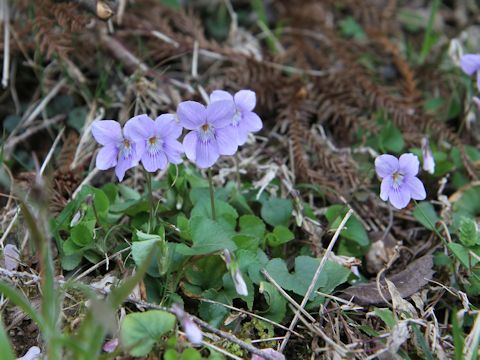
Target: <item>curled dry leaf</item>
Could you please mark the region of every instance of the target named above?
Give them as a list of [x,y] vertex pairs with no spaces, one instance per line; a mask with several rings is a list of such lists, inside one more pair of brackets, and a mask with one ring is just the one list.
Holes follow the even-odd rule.
[[[433,266],[433,259],[432,255],[426,255],[411,263],[406,269],[394,275],[390,276],[388,280],[394,284],[399,293],[402,298],[407,298],[419,291],[424,286],[425,286],[432,277],[434,273]],[[383,280],[380,282],[382,294],[379,293],[375,280],[365,284],[356,285],[343,290],[340,297],[348,300],[352,298],[354,303],[365,306],[375,304],[384,304],[385,302],[381,295],[383,295],[389,302],[392,298],[386,282]]]

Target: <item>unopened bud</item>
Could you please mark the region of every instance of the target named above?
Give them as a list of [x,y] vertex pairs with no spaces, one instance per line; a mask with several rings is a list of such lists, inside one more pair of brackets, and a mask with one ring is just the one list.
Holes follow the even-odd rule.
[[431,149],[429,145],[429,142],[427,138],[423,138],[422,141],[423,166],[423,169],[431,174],[433,174],[435,170],[435,163],[433,155]]

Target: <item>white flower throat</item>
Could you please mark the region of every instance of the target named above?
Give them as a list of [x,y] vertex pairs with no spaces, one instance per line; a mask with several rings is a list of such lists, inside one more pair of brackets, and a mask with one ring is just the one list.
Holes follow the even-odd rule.
[[147,149],[150,154],[156,154],[161,151],[163,143],[163,141],[159,138],[157,136],[153,136],[147,139]]
[[202,142],[207,142],[214,138],[215,136],[215,131],[213,127],[210,124],[206,123],[205,124],[201,126],[199,132],[198,130],[199,137]]
[[392,174],[393,183],[393,187],[394,189],[398,189],[401,185],[403,183],[404,175],[397,171]]
[[128,158],[132,155],[133,151],[132,145],[130,141],[128,139],[124,139],[121,143],[119,149],[119,154],[118,152],[119,158]]

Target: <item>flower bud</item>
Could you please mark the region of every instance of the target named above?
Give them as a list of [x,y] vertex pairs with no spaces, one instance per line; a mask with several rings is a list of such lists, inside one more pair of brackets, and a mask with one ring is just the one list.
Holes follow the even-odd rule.
[[427,138],[423,138],[422,141],[423,166],[423,169],[431,174],[433,174],[435,170],[435,163],[431,149],[429,145],[429,142]]

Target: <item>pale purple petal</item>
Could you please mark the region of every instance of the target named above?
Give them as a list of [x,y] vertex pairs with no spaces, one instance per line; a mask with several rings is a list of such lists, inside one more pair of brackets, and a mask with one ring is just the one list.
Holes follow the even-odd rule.
[[127,170],[138,165],[140,159],[144,152],[144,144],[140,142],[136,143],[131,143],[131,152],[129,156],[125,157],[121,155],[119,156],[115,172],[119,181],[122,181]]
[[235,113],[235,106],[233,102],[229,101],[225,101],[217,101],[209,104],[206,109],[207,119],[208,123],[212,125],[216,129],[222,128],[227,126],[230,124],[233,117]]
[[384,177],[381,183],[381,187],[380,198],[385,201],[387,201],[389,197],[390,192],[393,191],[393,180],[391,176]]
[[180,121],[180,124],[187,129],[192,130],[198,129],[201,126],[206,123],[206,110],[205,106],[197,102],[193,101],[184,101],[179,104],[177,108],[177,115]]
[[461,57],[460,64],[462,68],[462,69],[467,75],[471,75],[480,69],[480,55],[472,54],[467,54]]
[[41,350],[40,348],[36,346],[31,346],[33,347],[30,347],[26,354],[23,356],[16,359],[19,360],[36,360],[41,358],[42,354],[41,355]]
[[262,129],[263,126],[262,121],[258,115],[256,113],[252,112],[245,112],[242,114],[242,118],[240,122],[243,125],[251,132],[256,132]]
[[96,167],[101,170],[106,170],[116,166],[117,162],[118,148],[114,145],[112,143],[101,148],[97,154],[96,161]]
[[176,120],[175,116],[172,114],[163,114],[155,119],[155,131],[156,135],[163,139],[171,138],[172,139],[177,139],[181,136],[183,128]]
[[256,93],[250,90],[239,90],[234,96],[235,104],[237,108],[244,112],[251,111],[253,110],[256,104]]
[[154,135],[154,122],[151,118],[144,114],[133,117],[127,121],[124,127],[124,133],[125,137],[132,139],[136,141],[145,141]]
[[176,140],[173,140],[169,139],[165,141],[164,146],[164,150],[169,162],[174,164],[178,164],[182,163],[182,154],[184,153],[184,149],[181,143]]
[[190,317],[188,314],[184,314],[182,321],[181,319],[182,326],[187,337],[189,341],[193,344],[198,345],[202,343],[203,337],[202,331],[200,329],[194,322]]
[[212,139],[213,140],[207,141],[201,141],[197,140],[196,149],[196,157],[195,164],[200,168],[207,168],[213,165],[218,159],[220,154],[219,153],[218,145],[216,141]]
[[236,152],[238,148],[236,140],[236,130],[233,126],[229,126],[224,128],[216,130],[215,134],[218,144],[218,151],[220,155],[232,155]]
[[411,197],[416,200],[424,200],[426,197],[426,193],[425,188],[422,182],[419,178],[415,177],[408,176],[404,178],[404,183],[403,181],[402,187],[405,186],[410,192]]
[[390,192],[389,193],[389,199],[391,203],[394,207],[398,209],[402,209],[406,207],[410,201],[411,197],[409,189],[405,186],[400,186],[399,188],[395,189],[392,188]]
[[196,131],[191,131],[184,137],[183,144],[183,148],[185,153],[187,157],[190,161],[195,162],[196,158],[196,150],[198,137]]
[[105,342],[102,348],[104,352],[110,353],[114,352],[116,348],[117,348],[119,343],[119,339],[118,338],[114,338],[110,340],[106,342]]
[[234,272],[232,277],[235,287],[237,293],[241,296],[248,296],[248,291],[247,286],[239,269],[237,268]]
[[223,100],[232,101],[233,103],[234,99],[233,96],[229,93],[226,91],[220,90],[216,90],[212,92],[210,96],[210,102],[222,101]]
[[402,175],[407,176],[415,176],[418,174],[419,168],[419,160],[417,156],[411,153],[408,153],[401,155],[399,159],[399,170]]
[[241,121],[240,119],[237,126],[233,126],[236,128],[236,134],[237,144],[240,146],[244,144],[247,141],[249,133],[258,131],[262,128],[262,124],[261,120],[258,115],[252,112],[247,112],[242,115]]
[[152,154],[146,151],[142,157],[141,160],[144,167],[148,172],[154,172],[158,170],[159,169],[165,169],[167,165],[167,158],[163,151],[160,151],[154,154]]
[[397,158],[393,156],[388,154],[383,154],[385,155],[378,156],[375,160],[375,167],[377,175],[381,178],[383,178],[391,175],[396,171],[398,171],[399,166],[399,162]]
[[111,120],[97,120],[92,123],[91,129],[92,134],[95,139],[98,143],[102,145],[117,144],[121,142],[123,138],[120,125],[117,121]]

